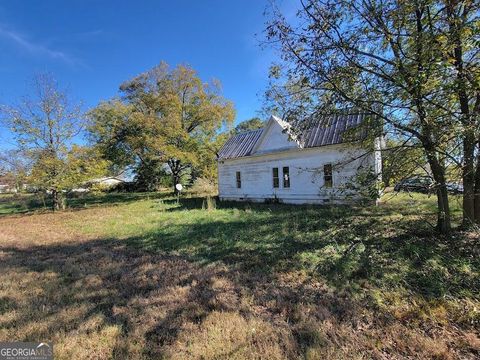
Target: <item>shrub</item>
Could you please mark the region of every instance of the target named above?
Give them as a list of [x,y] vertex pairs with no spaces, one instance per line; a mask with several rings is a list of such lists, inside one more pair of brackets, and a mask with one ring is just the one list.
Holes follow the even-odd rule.
[[211,180],[203,178],[197,178],[192,186],[189,191],[192,194],[196,196],[216,196],[218,192],[218,190],[216,184]]

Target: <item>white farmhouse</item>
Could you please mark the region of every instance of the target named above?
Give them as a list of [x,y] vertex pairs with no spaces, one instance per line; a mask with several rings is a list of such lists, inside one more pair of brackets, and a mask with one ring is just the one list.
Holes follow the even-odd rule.
[[365,191],[360,191],[359,179],[369,174],[373,177],[379,179],[381,172],[381,142],[379,137],[368,146],[357,140],[362,136],[359,130],[355,131],[356,127],[368,118],[366,114],[338,114],[311,121],[304,131],[296,136],[292,133],[288,124],[275,116],[271,117],[264,128],[238,134],[229,139],[218,154],[218,170],[219,196],[221,200],[253,201],[255,202],[274,201],[299,204],[304,203],[320,204],[325,203],[346,203],[364,198]]

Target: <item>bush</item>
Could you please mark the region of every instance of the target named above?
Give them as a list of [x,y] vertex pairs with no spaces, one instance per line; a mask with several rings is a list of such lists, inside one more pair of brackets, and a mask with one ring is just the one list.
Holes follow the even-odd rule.
[[212,181],[208,179],[202,178],[197,178],[192,186],[189,191],[192,194],[196,196],[216,196],[218,193],[218,189],[216,184]]
[[111,188],[115,186],[116,185],[108,185],[101,183],[93,183],[89,188],[90,192],[94,194],[98,194],[108,192]]
[[118,183],[118,184],[113,186],[108,189],[108,192],[134,192],[138,191],[138,187],[136,183],[134,182],[123,182],[122,183]]

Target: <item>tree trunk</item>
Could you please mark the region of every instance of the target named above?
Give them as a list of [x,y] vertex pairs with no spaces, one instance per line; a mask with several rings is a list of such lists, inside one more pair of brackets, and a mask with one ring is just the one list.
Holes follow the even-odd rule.
[[[475,177],[474,199],[474,215],[475,223],[479,225],[480,225],[480,149],[478,149],[477,155]],[[480,145],[480,140],[479,142],[479,147]]]
[[454,46],[452,50],[451,56],[453,56],[456,73],[456,93],[462,117],[462,124],[464,128],[463,141],[463,164],[462,168],[463,190],[463,220],[462,225],[469,228],[475,221],[475,171],[474,166],[475,142],[475,122],[470,111],[468,88],[467,84],[468,82],[463,55],[464,55],[464,44],[462,40],[462,30],[464,26],[462,16],[456,9],[458,2],[449,0],[445,2],[449,29],[449,34],[450,40]]
[[431,168],[432,174],[436,184],[435,186],[437,198],[437,203],[438,207],[437,214],[437,229],[440,233],[444,234],[448,234],[451,230],[451,218],[449,204],[448,193],[446,185],[445,176],[445,170],[435,155],[433,151],[427,151],[427,157],[429,164]]
[[462,170],[463,188],[463,227],[470,227],[475,221],[475,177],[474,160],[475,138],[473,132],[469,132],[465,136],[463,143],[463,166]]
[[173,190],[174,194],[177,195],[179,191],[177,190],[176,185],[180,183],[181,168],[181,164],[180,160],[171,159],[167,161],[172,174]]
[[178,190],[176,187],[176,185],[180,183],[180,177],[178,173],[174,172],[172,172],[173,187],[173,191],[175,195],[177,195],[179,191]]
[[448,195],[448,191],[445,184],[438,184],[437,191],[437,202],[438,206],[437,225],[437,229],[440,233],[444,234],[448,234],[451,230],[451,217],[450,213]]
[[60,210],[60,201],[61,203],[59,196],[59,192],[55,189],[56,190],[52,190],[52,209],[54,212]]

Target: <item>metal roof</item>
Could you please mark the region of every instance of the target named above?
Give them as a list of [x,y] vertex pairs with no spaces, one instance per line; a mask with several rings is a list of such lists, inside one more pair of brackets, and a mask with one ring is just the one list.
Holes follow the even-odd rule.
[[345,132],[356,127],[365,120],[366,114],[336,114],[317,118],[312,120],[305,126],[305,130],[300,133],[300,139],[304,148],[316,147],[337,144],[346,142],[352,139],[344,139]]
[[[336,144],[343,143],[353,139],[345,137],[346,131],[356,127],[365,120],[367,114],[357,113],[359,114],[335,114],[312,119],[304,124],[303,128],[298,135],[298,139],[304,148],[310,148]],[[226,159],[242,157],[251,155],[251,152],[263,133],[264,129],[259,129],[252,131],[241,133],[230,138],[225,144],[219,152],[218,159]],[[353,137],[358,139],[358,135]]]
[[238,134],[230,138],[224,145],[218,154],[218,159],[225,159],[241,157],[250,155],[250,153],[261,136],[264,129],[259,129]]

